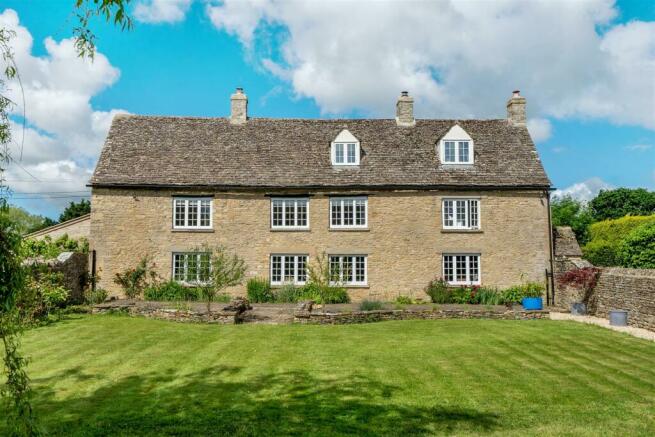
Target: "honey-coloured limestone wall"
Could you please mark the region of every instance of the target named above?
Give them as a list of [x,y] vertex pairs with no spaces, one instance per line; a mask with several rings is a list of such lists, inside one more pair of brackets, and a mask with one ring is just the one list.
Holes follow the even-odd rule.
[[[174,190],[130,190],[114,188],[93,188],[90,247],[97,252],[98,286],[120,296],[122,290],[112,281],[115,273],[134,267],[142,256],[152,255],[158,274],[168,280],[172,274],[172,252],[191,250],[204,244],[226,246],[244,259],[247,265],[246,279],[257,276],[269,278],[270,254],[309,254],[311,264],[319,254],[368,254],[368,283],[366,287],[348,288],[352,299],[392,299],[399,295],[424,296],[423,289],[430,280],[442,276],[442,253],[479,253],[482,285],[506,287],[528,280],[544,281],[549,259],[548,203],[543,191],[419,191],[407,192],[381,191],[368,193],[368,229],[353,231],[329,229],[329,196],[334,195],[362,195],[362,191],[355,193],[309,192],[309,231],[286,231],[270,230],[270,195],[266,193]],[[209,231],[183,231],[172,229],[172,200],[175,195],[213,195],[213,229]],[[442,198],[447,196],[475,197],[480,199],[480,230],[473,232],[443,231],[441,220]],[[228,291],[235,295],[245,294],[245,280],[243,285]]]

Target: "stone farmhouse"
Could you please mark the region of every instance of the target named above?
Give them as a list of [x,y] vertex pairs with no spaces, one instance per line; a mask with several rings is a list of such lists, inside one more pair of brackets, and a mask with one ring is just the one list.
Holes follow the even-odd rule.
[[[192,250],[203,245],[223,245],[240,255],[248,265],[247,277],[267,277],[274,287],[288,283],[303,284],[307,279],[308,265],[324,253],[353,299],[392,298],[399,294],[421,296],[428,281],[440,277],[452,284],[477,284],[506,287],[528,280],[545,282],[545,270],[552,265],[549,201],[551,185],[526,127],[526,101],[517,90],[507,103],[507,118],[486,120],[414,119],[414,99],[405,91],[397,98],[395,119],[289,119],[249,118],[246,95],[239,87],[231,97],[231,117],[217,118],[116,115],[90,182],[92,193],[90,245],[96,252],[100,286],[119,296],[121,291],[112,281],[114,274],[135,266],[144,255],[151,256],[161,277],[190,284],[201,280],[198,266],[207,259]],[[230,291],[235,294],[245,294],[245,284]]]

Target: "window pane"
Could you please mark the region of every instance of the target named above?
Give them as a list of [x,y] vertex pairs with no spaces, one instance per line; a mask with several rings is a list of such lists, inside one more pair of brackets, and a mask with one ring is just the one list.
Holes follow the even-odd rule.
[[329,258],[330,272],[330,278],[331,282],[339,282],[340,280],[340,257],[336,256],[330,256]]
[[344,144],[338,144],[340,143],[336,144],[335,145],[335,162],[338,163],[344,163]]
[[199,269],[198,280],[201,282],[206,282],[210,281],[211,261],[211,255],[208,253],[200,253],[199,256]]
[[444,158],[445,162],[455,162],[455,142],[449,141],[445,141],[444,152]]
[[300,283],[305,283],[307,279],[306,264],[307,266],[307,256],[298,256],[297,259],[297,281]]
[[363,199],[357,199],[355,202],[355,224],[359,226],[366,226],[366,204],[367,200]]
[[283,200],[272,200],[272,223],[273,227],[283,226]]
[[282,257],[278,255],[271,256],[271,283],[278,283],[282,282],[282,270],[281,259]]
[[295,226],[295,206],[294,201],[290,200],[288,201],[284,201],[284,214],[285,226],[289,226],[291,227]]
[[307,227],[307,201],[305,200],[297,200],[297,226]]
[[337,199],[332,199],[330,200],[331,206],[331,224],[334,226],[339,226],[341,223],[341,200]]
[[175,222],[174,222],[176,227],[185,227],[185,199],[175,199],[174,204],[175,202]]
[[467,141],[462,141],[464,142],[459,142],[459,162],[468,162],[469,160],[469,142]]
[[478,282],[479,280],[479,257],[477,256],[472,255],[470,256],[469,257],[469,271],[470,281],[473,282]]
[[453,282],[454,280],[453,260],[453,256],[445,256],[443,257],[444,267],[444,280],[447,282]]
[[293,283],[295,278],[294,271],[294,256],[285,256],[284,259],[284,282],[287,283]]
[[348,256],[344,256],[342,263],[342,275],[344,284],[350,284],[353,280],[353,258]]
[[466,267],[466,256],[461,255],[457,255],[455,258],[455,282],[466,282],[467,277],[466,272],[467,272]]
[[197,254],[185,254],[187,267],[186,270],[186,274],[185,281],[189,283],[198,281],[199,271],[199,258]]
[[199,200],[188,200],[187,203],[188,212],[187,219],[187,226],[192,227],[198,227],[198,214]]
[[356,256],[355,259],[355,282],[361,283],[365,283],[366,279],[366,264],[364,256]]
[[351,143],[347,145],[347,153],[348,151],[347,162],[350,163],[356,163],[356,145]]
[[184,270],[184,255],[179,253],[173,254],[173,276],[174,280],[179,281],[185,281]]
[[200,227],[210,227],[211,207],[211,201],[208,199],[204,199],[200,201]]
[[454,200],[444,200],[443,205],[444,213],[443,211],[444,219],[444,227],[454,227]]
[[456,226],[459,227],[466,227],[466,201],[459,200],[455,202],[456,204]]
[[350,226],[354,224],[354,201],[349,199],[348,200],[344,200],[343,209],[344,207],[343,218],[343,225],[346,226]]
[[470,227],[472,228],[476,228],[479,226],[478,223],[478,213],[479,215],[478,208],[479,204],[477,200],[471,200],[469,206],[469,213]]

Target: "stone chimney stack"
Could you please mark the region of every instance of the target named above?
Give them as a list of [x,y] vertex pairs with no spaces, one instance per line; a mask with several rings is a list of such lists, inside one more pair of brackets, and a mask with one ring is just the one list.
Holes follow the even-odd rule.
[[396,121],[398,126],[414,126],[415,122],[413,110],[414,102],[413,98],[409,96],[408,91],[402,91],[397,101],[396,108]]
[[507,116],[509,124],[513,126],[526,126],[526,101],[525,97],[521,96],[519,90],[514,90],[512,96],[507,103]]
[[236,88],[236,92],[231,95],[231,107],[230,124],[244,124],[247,120],[247,96],[243,92],[243,88]]

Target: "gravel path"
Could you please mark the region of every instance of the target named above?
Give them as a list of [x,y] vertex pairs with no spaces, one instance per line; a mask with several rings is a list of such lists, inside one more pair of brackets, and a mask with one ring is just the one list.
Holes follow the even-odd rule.
[[611,326],[608,319],[600,318],[598,317],[573,315],[568,313],[554,312],[550,312],[550,320],[569,320],[583,323],[592,324],[613,330],[626,333],[633,336],[651,341],[655,341],[655,332],[640,328],[629,326],[625,327],[617,326]]

